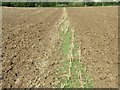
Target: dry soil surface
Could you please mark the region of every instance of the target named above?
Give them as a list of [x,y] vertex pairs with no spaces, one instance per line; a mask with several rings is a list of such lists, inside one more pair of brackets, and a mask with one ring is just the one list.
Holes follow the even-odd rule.
[[3,58],[3,87],[13,87],[11,88],[18,87],[24,88],[27,87],[51,87],[53,82],[54,82],[55,76],[53,76],[54,71],[54,65],[56,64],[56,60],[59,60],[58,51],[57,52],[59,42],[59,38],[57,26],[59,22],[59,20],[62,14],[62,9],[52,8],[3,8],[3,29],[3,46],[2,44],[3,52],[2,56]]
[[[59,35],[60,31],[59,24],[61,20],[63,13],[63,8],[11,8],[3,7],[2,30],[3,35],[2,36],[2,48],[3,66],[2,64],[3,87],[8,87],[6,88],[13,87],[11,88],[18,87],[24,88],[31,87],[52,87],[55,83],[57,77],[55,73],[56,66],[59,64],[61,57],[59,50],[60,46],[59,47],[61,37]],[[81,7],[79,8],[66,8],[66,12],[67,12],[71,27],[73,27],[75,34],[75,38],[76,44],[80,47],[81,51],[81,60],[83,64],[87,67],[87,73],[93,78],[94,82],[96,88],[100,88],[117,87],[118,81],[118,22],[118,7]]]
[[75,31],[76,42],[77,42],[81,49],[81,56],[83,64],[87,67],[87,71],[89,75],[93,78],[95,85],[96,88],[109,88],[107,87],[115,88],[119,86],[117,86],[118,84],[118,7],[88,7],[84,8],[69,8],[67,9],[70,20],[72,26]]

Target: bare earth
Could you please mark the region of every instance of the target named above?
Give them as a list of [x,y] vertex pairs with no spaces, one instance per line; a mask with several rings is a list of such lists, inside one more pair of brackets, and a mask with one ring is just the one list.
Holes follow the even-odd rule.
[[118,87],[118,54],[117,56],[118,48],[118,7],[89,7],[87,8],[68,8],[68,14],[70,18],[71,24],[73,27],[75,31],[75,35],[77,39],[76,41],[80,47],[81,48],[82,56],[81,54],[82,61],[86,66],[87,67],[87,71],[93,78],[95,83],[95,87],[101,88],[103,87],[107,88],[109,87],[113,88]]
[[[36,9],[12,8],[3,8],[3,87],[51,87],[52,82],[54,77],[48,74],[52,74],[51,71],[52,70],[51,65],[55,63],[55,60],[59,60],[59,57],[57,57],[57,48],[56,46],[58,42],[54,42],[59,40],[57,40],[58,35],[57,34],[58,30],[55,28],[60,17],[62,10],[63,9],[55,9],[57,8],[52,9],[44,8]],[[48,75],[50,76],[48,79]]]
[[[56,77],[55,70],[60,61],[61,57],[59,49],[60,38],[59,33],[60,33],[59,24],[61,20],[63,13],[63,8],[9,8],[3,7],[2,30],[3,35],[2,40],[3,40],[2,45],[3,55],[2,53],[3,61],[2,69],[3,83],[3,87],[10,87],[14,88],[19,87],[23,88],[32,87],[38,88],[39,87],[53,87],[56,81]],[[118,7],[82,7],[80,8],[66,8],[71,27],[75,30],[76,43],[80,46],[81,52],[82,63],[87,67],[87,73],[93,78],[95,87],[98,88],[109,88],[107,87],[117,88],[118,82],[118,11]]]

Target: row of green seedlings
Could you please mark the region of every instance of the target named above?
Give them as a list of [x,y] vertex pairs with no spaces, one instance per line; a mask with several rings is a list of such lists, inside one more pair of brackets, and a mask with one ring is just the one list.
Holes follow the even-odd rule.
[[[95,85],[93,85],[93,81],[89,75],[87,75],[86,70],[86,69],[83,64],[82,65],[80,58],[81,60],[80,55],[80,47],[78,47],[77,43],[73,41],[73,35],[75,40],[76,36],[75,38],[74,33],[70,27],[70,25],[67,17],[65,17],[63,22],[61,24],[61,28],[62,30],[60,34],[61,40],[62,44],[61,42],[61,47],[60,47],[62,54],[62,59],[60,61],[60,65],[57,69],[57,74],[59,75],[58,80],[60,81],[57,85],[56,87],[63,88],[91,88]],[[71,44],[73,43],[74,45]]]

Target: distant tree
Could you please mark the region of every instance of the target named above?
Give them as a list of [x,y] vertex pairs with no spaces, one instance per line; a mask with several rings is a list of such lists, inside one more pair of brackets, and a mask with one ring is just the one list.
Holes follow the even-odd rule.
[[120,0],[118,3],[118,6],[120,6]]
[[2,6],[15,7],[57,7],[55,6],[60,7],[74,7],[89,6],[112,6],[115,5],[113,6],[118,5],[120,6],[120,2],[112,2],[114,1],[108,2],[95,2],[92,0],[84,0],[84,2],[2,2]]
[[0,6],[2,6],[2,2],[0,2]]
[[11,6],[16,7],[20,7],[20,2],[15,2],[11,3]]
[[70,7],[74,6],[73,5],[73,2],[69,2],[68,5]]
[[92,1],[87,5],[91,6],[95,6],[94,5],[95,2],[93,0],[89,0]]
[[92,0],[84,0],[83,5],[86,6],[93,6],[95,2]]
[[88,2],[87,1],[86,6],[94,6],[94,2]]
[[50,5],[48,6],[52,7],[56,6],[56,3],[54,2],[50,2]]
[[2,2],[2,6],[9,6],[7,7],[11,6],[11,2]]
[[85,5],[81,2],[75,2],[73,5],[73,6],[78,7],[84,6]]
[[49,7],[49,3],[47,2],[42,2],[41,5],[43,7]]
[[101,2],[96,2],[95,1],[94,6],[102,6],[104,4]]

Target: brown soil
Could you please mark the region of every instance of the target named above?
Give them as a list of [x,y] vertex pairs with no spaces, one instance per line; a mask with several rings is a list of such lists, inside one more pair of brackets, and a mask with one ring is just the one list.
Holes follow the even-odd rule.
[[52,83],[53,83],[55,78],[54,73],[54,65],[58,63],[55,61],[59,59],[58,53],[59,54],[58,50],[59,40],[58,34],[59,34],[57,27],[58,22],[62,14],[62,9],[52,8],[7,8],[3,8],[3,46],[2,44],[3,51],[3,55],[2,53],[3,59],[3,87],[8,87],[6,88],[13,87],[11,88],[18,87],[24,88],[31,87],[52,87]]
[[87,71],[90,76],[94,79],[95,87],[98,88],[109,88],[107,87],[117,88],[118,82],[118,42],[118,7],[88,7],[84,8],[69,8],[67,9],[71,24],[73,27],[75,31],[75,36],[77,39],[76,41],[77,43],[80,47],[82,52],[81,59],[84,65],[87,67]]
[[[10,88],[8,87],[16,88],[18,87],[23,88],[34,87],[32,88],[45,87],[53,87],[56,82],[56,78],[57,78],[55,70],[61,58],[59,47],[60,39],[59,35],[60,31],[59,22],[61,21],[62,13],[63,8],[9,8],[6,7],[2,8],[3,12],[2,25],[2,48],[3,66],[2,64],[3,87]],[[80,8],[67,8],[67,13],[70,20],[71,27],[75,30],[75,35],[76,43],[79,45],[82,52],[81,55],[81,60],[83,64],[87,67],[87,73],[94,79],[95,87],[100,88],[117,87],[118,83],[118,26],[118,12],[117,7],[82,7]]]

